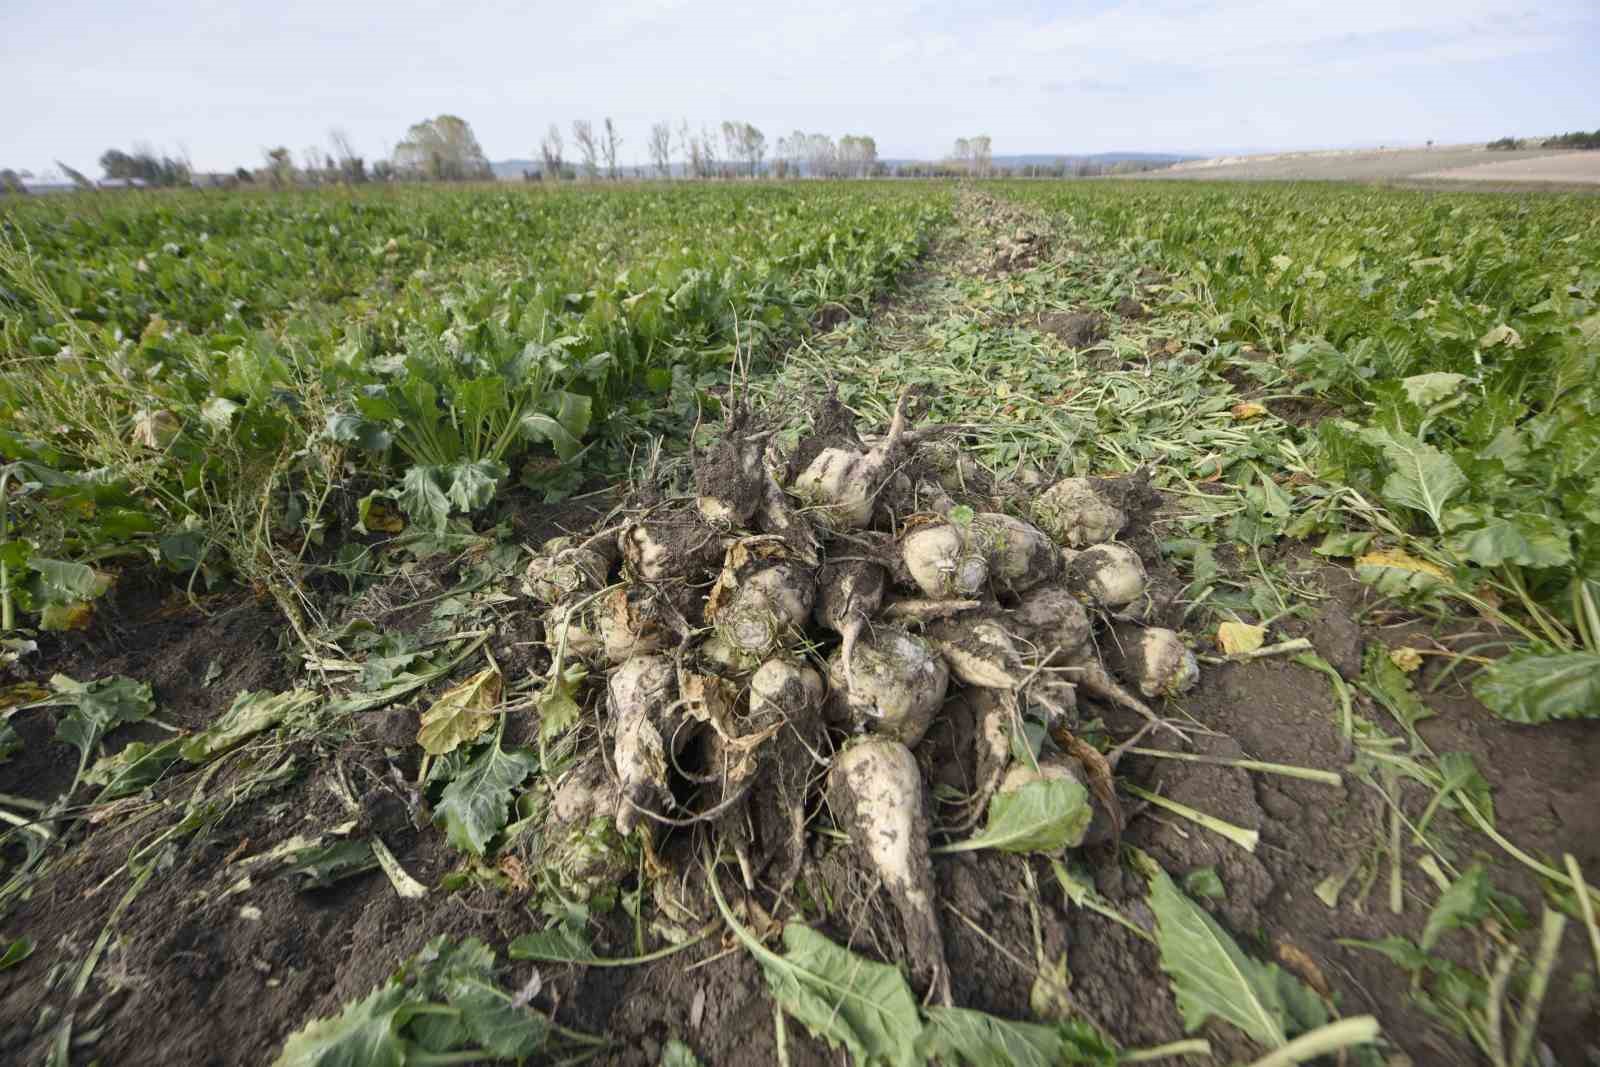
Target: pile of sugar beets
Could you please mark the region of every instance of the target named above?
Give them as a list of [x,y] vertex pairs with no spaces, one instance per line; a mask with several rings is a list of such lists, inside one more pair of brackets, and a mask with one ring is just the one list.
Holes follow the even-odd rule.
[[[1141,699],[1180,692],[1198,680],[1195,658],[1173,631],[1120,620],[1146,593],[1146,573],[1137,553],[1115,539],[1128,517],[1092,480],[1071,477],[1027,498],[1032,521],[960,503],[965,487],[982,473],[942,428],[912,429],[903,397],[884,436],[862,439],[849,412],[831,395],[813,413],[811,430],[788,455],[745,409],[731,415],[714,445],[694,457],[695,496],[632,502],[588,538],[556,538],[530,563],[523,590],[544,605],[545,638],[559,664],[577,660],[609,677],[594,718],[603,740],[559,782],[543,838],[608,817],[622,836],[663,826],[709,825],[738,860],[747,887],[791,887],[806,857],[806,828],[819,798],[893,902],[912,980],[928,997],[949,1003],[949,989],[929,855],[928,784],[914,749],[940,717],[966,717],[972,745],[968,793],[945,832],[963,834],[1008,793],[1045,779],[1072,779],[1088,802],[1068,845],[1121,830],[1107,759],[1074,735],[1081,696],[1106,701],[1160,722]],[[1027,719],[1046,728],[1042,751],[1018,743]]]

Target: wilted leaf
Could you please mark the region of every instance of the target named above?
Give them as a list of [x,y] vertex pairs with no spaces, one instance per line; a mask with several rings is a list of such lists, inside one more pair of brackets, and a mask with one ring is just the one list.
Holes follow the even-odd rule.
[[559,923],[546,930],[522,935],[512,941],[508,949],[508,955],[514,959],[529,959],[546,962],[581,963],[597,959],[590,943],[581,930],[572,924]]
[[1118,1051],[1085,1024],[1070,1022],[1054,1026],[1006,1020],[977,1010],[938,1006],[930,1009],[921,1043],[924,1057],[937,1057],[940,1064],[973,1067],[1054,1067],[1071,1064],[1086,1064],[1098,1067],[1113,1067],[1118,1061]]
[[1259,418],[1268,414],[1268,409],[1262,404],[1255,402],[1240,402],[1230,407],[1230,413],[1234,419],[1244,421]]
[[1057,852],[1081,844],[1093,814],[1084,786],[1074,780],[1062,778],[1043,778],[1028,782],[1019,788],[997,793],[990,802],[986,826],[968,839],[941,847],[939,852],[957,852],[989,848],[1009,852]]
[[273,1067],[405,1067],[407,1044],[398,1031],[411,1017],[415,1006],[410,994],[403,985],[392,981],[375,990],[363,1000],[349,1005],[335,1018],[315,1020],[290,1036]]
[[1480,528],[1453,532],[1445,542],[1451,551],[1483,567],[1497,567],[1507,562],[1530,567],[1555,567],[1567,565],[1572,561],[1571,534],[1564,526],[1547,516],[1530,513],[1518,513],[1508,516],[1493,515]]
[[94,606],[86,601],[75,601],[66,603],[51,603],[44,606],[39,615],[39,628],[47,632],[73,632],[87,630],[94,617]]
[[1475,678],[1472,688],[1475,696],[1497,715],[1512,722],[1534,724],[1563,719],[1600,719],[1600,654],[1585,652],[1551,653],[1522,649],[1492,663]]
[[784,927],[785,954],[781,957],[760,957],[769,988],[783,1009],[832,1046],[846,1048],[858,1063],[883,1062],[909,1067],[916,1062],[916,1042],[923,1028],[915,999],[898,967],[870,961],[838,946],[802,923],[791,922]]
[[436,475],[445,469],[418,465],[407,468],[398,493],[398,501],[414,524],[436,533],[442,533],[447,527],[450,508],[450,501],[440,486]]
[[1334,532],[1326,535],[1322,543],[1312,551],[1319,555],[1340,558],[1355,557],[1365,552],[1375,537],[1370,533]]
[[1479,347],[1485,349],[1499,345],[1515,348],[1521,346],[1521,338],[1517,331],[1506,324],[1502,323],[1488,330],[1478,341]]
[[1164,870],[1148,857],[1140,857],[1140,865],[1150,884],[1149,904],[1157,919],[1157,938],[1162,968],[1169,976],[1186,1031],[1192,1033],[1212,1017],[1225,1019],[1268,1048],[1278,1048],[1287,1042],[1284,1005],[1279,992],[1278,967],[1249,958],[1213,919],[1178,890]]
[[96,599],[109,589],[113,581],[112,577],[83,564],[35,557],[27,559],[27,567],[39,576],[39,595],[44,602],[52,604],[65,604]]
[[358,518],[360,529],[366,532],[399,533],[405,529],[405,518],[393,505],[387,497],[374,493],[362,498],[358,505]]
[[133,445],[159,450],[167,447],[181,430],[181,423],[170,410],[138,411],[134,417],[133,429],[130,440]]
[[174,738],[151,745],[144,742],[132,742],[114,756],[102,756],[84,775],[84,782],[103,787],[98,800],[107,801],[137,793],[159,780],[168,768],[179,759],[181,740]]
[[490,666],[443,693],[422,716],[417,742],[430,755],[443,755],[480,736],[495,721],[491,711],[500,701],[502,678],[497,668]]
[[537,754],[521,750],[503,750],[497,737],[492,743],[470,761],[444,790],[440,802],[435,809],[435,822],[442,822],[452,845],[477,856],[483,856],[490,840],[506,825],[513,791],[539,766]]
[[297,689],[281,693],[243,691],[237,695],[229,709],[209,727],[184,739],[179,752],[190,763],[202,763],[230,750],[255,735],[280,722],[290,714],[308,707],[320,698],[313,690]]
[[581,708],[576,699],[577,688],[588,673],[579,663],[564,668],[556,679],[548,681],[534,702],[540,716],[540,737],[547,743],[553,740],[579,720]]
[[468,513],[486,506],[493,500],[499,480],[506,475],[507,469],[504,465],[492,460],[469,461],[438,469],[443,473],[447,488],[445,494],[450,504],[458,511]]
[[353,445],[364,450],[375,452],[385,452],[393,442],[392,434],[380,424],[353,414],[344,413],[329,416],[326,427],[328,436],[338,443]]
[[362,837],[355,839],[338,841],[324,845],[317,845],[297,850],[286,857],[286,873],[299,875],[306,880],[303,888],[328,887],[338,881],[378,867],[378,861],[373,851],[370,839]]
[[1227,620],[1219,625],[1217,636],[1218,647],[1227,655],[1233,655],[1254,651],[1262,647],[1266,633],[1266,627]]

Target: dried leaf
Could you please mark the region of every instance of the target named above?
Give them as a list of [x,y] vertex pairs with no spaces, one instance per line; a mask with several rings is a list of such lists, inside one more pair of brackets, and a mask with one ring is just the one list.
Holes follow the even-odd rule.
[[1412,673],[1419,669],[1422,664],[1422,658],[1420,653],[1417,649],[1407,646],[1403,646],[1390,651],[1389,656],[1390,660],[1397,668],[1406,673]]
[[491,665],[441,695],[422,717],[417,739],[419,745],[430,755],[444,755],[479,737],[495,721],[491,711],[501,700],[502,678],[497,668]]
[[1254,651],[1262,647],[1266,633],[1266,627],[1230,621],[1219,625],[1217,636],[1217,644],[1224,654],[1235,655]]

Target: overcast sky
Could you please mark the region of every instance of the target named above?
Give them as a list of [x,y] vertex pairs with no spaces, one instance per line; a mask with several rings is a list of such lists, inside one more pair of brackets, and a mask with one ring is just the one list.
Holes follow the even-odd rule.
[[793,129],[874,135],[882,158],[938,156],[961,134],[989,133],[995,155],[1133,150],[1180,152],[1459,141],[1600,127],[1600,2],[1589,0],[985,0],[949,4],[893,0],[518,2],[514,0],[145,0],[0,0],[0,165],[41,170],[57,158],[91,172],[104,148],[144,141],[161,150],[186,150],[201,171],[258,164],[264,147],[326,145],[330,127],[341,127],[371,159],[386,152],[413,121],[444,112],[467,118],[491,159],[528,157],[548,122],[614,116],[622,128],[624,158],[643,159],[649,124],[664,117],[714,125],[727,117],[752,122],[774,139]]

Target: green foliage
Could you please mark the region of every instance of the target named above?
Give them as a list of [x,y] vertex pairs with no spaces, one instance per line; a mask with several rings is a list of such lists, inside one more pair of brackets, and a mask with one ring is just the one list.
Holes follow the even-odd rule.
[[113,676],[82,683],[60,674],[52,676],[49,684],[55,694],[31,705],[60,707],[68,709],[57,721],[56,735],[59,740],[74,745],[80,752],[80,774],[104,736],[118,725],[142,721],[155,709],[153,694],[150,685],[120,676]]
[[505,719],[501,716],[500,725],[493,738],[453,775],[435,808],[435,820],[443,825],[451,845],[477,856],[484,855],[491,839],[506,826],[514,790],[540,766],[537,754],[523,749],[505,750],[501,744]]
[[1537,724],[1559,719],[1600,718],[1600,651],[1553,652],[1535,648],[1515,652],[1497,662],[1474,680],[1473,692],[1483,703],[1502,718],[1524,724]]
[[[1190,312],[1204,323],[1218,355],[1243,342],[1277,356],[1268,362],[1291,373],[1276,389],[1339,404],[1348,418],[1325,417],[1298,445],[1323,477],[1388,507],[1403,531],[1427,543],[1445,578],[1390,568],[1371,572],[1383,593],[1415,595],[1429,585],[1472,592],[1487,586],[1528,640],[1552,646],[1525,654],[1600,653],[1573,591],[1600,578],[1600,327],[1600,204],[1580,197],[1503,197],[1351,187],[1201,184],[1004,186],[1006,194],[1070,214],[1076,225],[1096,230],[1142,266],[1153,261],[1173,275],[1163,296],[1169,310]],[[1566,663],[1576,681],[1551,688],[1537,713],[1516,705],[1521,656],[1488,667],[1478,689],[1495,709],[1530,722],[1593,707],[1591,673]],[[1230,538],[1258,545],[1277,532],[1263,498],[1233,516]]]
[[487,1060],[523,1060],[545,1047],[550,1035],[549,1021],[500,988],[494,979],[495,953],[475,938],[454,945],[442,936],[433,940],[383,985],[333,1018],[314,1020],[289,1037],[273,1067],[408,1067]]
[[1072,1064],[1112,1067],[1119,1062],[1118,1051],[1080,1020],[1050,1026],[1002,1019],[980,1011],[949,1007],[930,1008],[922,1040],[924,1054],[943,1064],[963,1064],[973,1067],[1059,1067]]
[[630,433],[683,433],[740,350],[759,357],[804,330],[824,304],[861,307],[920,253],[947,197],[905,187],[752,185],[711,189],[398,188],[287,192],[268,198],[196,192],[88,203],[74,197],[7,205],[0,263],[0,451],[33,487],[15,496],[11,529],[0,515],[0,578],[12,601],[56,625],[84,625],[88,572],[29,569],[29,559],[90,566],[112,554],[147,554],[206,583],[237,576],[267,585],[334,551],[351,520],[334,504],[341,496],[394,498],[417,530],[440,533],[451,520],[483,510],[510,480],[555,496],[626,466]]
[[1280,1048],[1295,1034],[1327,1023],[1326,1007],[1297,979],[1273,964],[1264,964],[1243,953],[1230,935],[1213,919],[1179,890],[1159,864],[1140,854],[1137,862],[1150,884],[1149,905],[1156,918],[1162,969],[1169,975],[1186,1030],[1192,1033],[1212,1017],[1225,1019],[1268,1048]]
[[941,847],[938,852],[968,851],[988,848],[1009,852],[1058,852],[1081,843],[1093,815],[1085,787],[1074,780],[1062,778],[1041,778],[1027,783],[1016,789],[997,793],[990,801],[985,828],[965,840]]

